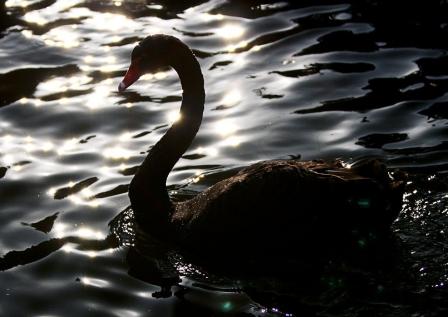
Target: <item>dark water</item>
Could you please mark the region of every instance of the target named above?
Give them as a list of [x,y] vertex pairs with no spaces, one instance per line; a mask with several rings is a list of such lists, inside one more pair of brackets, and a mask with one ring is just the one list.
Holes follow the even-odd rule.
[[[32,1],[10,0],[0,6],[0,269],[0,316],[217,316],[221,314],[247,316],[446,316],[448,312],[448,158],[448,5],[446,1],[394,1],[317,2],[313,1],[111,1],[53,0]],[[183,280],[170,294],[133,274],[125,240],[118,243],[109,234],[108,222],[130,205],[126,192],[135,166],[141,162],[147,149],[161,137],[177,113],[182,90],[173,70],[148,76],[123,95],[115,90],[128,65],[130,52],[137,41],[151,33],[172,34],[187,42],[197,55],[205,76],[207,98],[204,120],[196,140],[168,178],[174,200],[191,196],[229,174],[231,170],[260,160],[302,155],[302,159],[339,158],[349,161],[365,155],[381,156],[391,168],[402,168],[410,174],[402,213],[394,225],[392,242],[376,252],[375,260],[360,258],[327,262],[315,277],[301,266],[270,275],[255,276],[210,272],[174,254],[170,258]],[[275,262],[275,254],[266,254],[266,258]]]

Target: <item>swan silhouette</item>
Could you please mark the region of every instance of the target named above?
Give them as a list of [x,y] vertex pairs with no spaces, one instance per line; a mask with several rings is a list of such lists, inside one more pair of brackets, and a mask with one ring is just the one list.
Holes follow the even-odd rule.
[[180,109],[181,119],[173,124],[166,133],[152,148],[130,183],[129,195],[136,222],[139,228],[154,237],[174,243],[191,252],[211,255],[241,252],[245,254],[253,250],[289,253],[304,246],[327,245],[337,241],[353,238],[353,234],[359,232],[387,232],[401,209],[403,189],[403,182],[391,178],[384,164],[375,159],[362,160],[349,167],[337,160],[331,162],[317,161],[280,160],[264,161],[240,170],[235,176],[220,181],[188,201],[172,202],[166,188],[166,179],[173,167],[192,142],[201,124],[205,102],[204,82],[199,63],[188,46],[175,37],[166,35],[151,35],[142,40],[132,51],[131,64],[118,88],[121,93],[144,73],[155,72],[168,66],[174,68],[180,79],[183,91],[182,104]]

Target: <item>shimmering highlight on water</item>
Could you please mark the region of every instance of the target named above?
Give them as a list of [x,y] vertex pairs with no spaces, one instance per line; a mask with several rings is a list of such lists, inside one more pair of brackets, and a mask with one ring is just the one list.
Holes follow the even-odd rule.
[[[447,50],[448,8],[444,1],[413,2],[409,1],[220,1],[147,1],[89,0],[37,1],[9,0],[0,4],[0,271],[0,316],[144,316],[202,316],[245,313],[255,316],[306,316],[325,315],[440,316],[448,314],[446,301],[448,277],[447,234],[448,218],[447,143],[448,70]],[[323,159],[342,158],[349,163],[361,156],[381,156],[391,169],[399,167],[409,173],[403,211],[393,228],[395,239],[373,259],[362,256],[322,264],[316,277],[316,267],[291,265],[267,253],[265,258],[278,266],[274,274],[258,277],[210,271],[173,252],[168,261],[182,277],[182,282],[170,292],[151,283],[136,269],[127,251],[136,244],[126,187],[148,150],[178,118],[182,91],[175,71],[168,70],[144,76],[124,94],[115,92],[128,66],[133,46],[148,34],[163,33],[177,36],[193,49],[204,72],[207,98],[203,122],[198,136],[167,179],[173,200],[187,199],[248,164],[261,160],[282,158]],[[376,237],[362,237],[356,241],[361,254]],[[109,234],[108,222],[118,221],[119,233]],[[358,204],[368,207],[369,201],[361,199]],[[257,264],[247,271],[255,274]]]

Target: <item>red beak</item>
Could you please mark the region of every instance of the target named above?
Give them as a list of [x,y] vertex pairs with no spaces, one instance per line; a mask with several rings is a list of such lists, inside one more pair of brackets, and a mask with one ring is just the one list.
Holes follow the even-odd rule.
[[118,92],[122,92],[131,85],[138,80],[141,75],[138,60],[132,62],[123,79],[120,83],[118,87]]

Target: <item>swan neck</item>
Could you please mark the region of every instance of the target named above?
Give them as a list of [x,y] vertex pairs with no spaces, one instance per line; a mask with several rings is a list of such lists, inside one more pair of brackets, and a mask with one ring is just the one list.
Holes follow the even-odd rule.
[[190,49],[178,55],[176,60],[170,63],[177,73],[180,79],[183,91],[180,112],[180,119],[171,126],[166,133],[152,149],[143,163],[137,176],[146,178],[145,183],[149,184],[152,188],[156,188],[166,191],[166,180],[173,167],[189,147],[195,136],[200,126],[202,119],[205,99],[204,86],[204,82],[200,66]]
[[185,54],[186,56],[175,61],[171,65],[177,73],[180,79],[183,92],[181,111],[184,110],[195,110],[194,112],[200,112],[202,116],[205,95],[204,88],[204,79],[198,62],[191,51],[189,50]]

